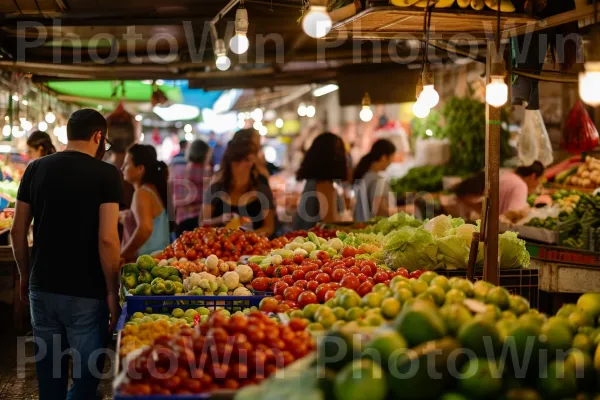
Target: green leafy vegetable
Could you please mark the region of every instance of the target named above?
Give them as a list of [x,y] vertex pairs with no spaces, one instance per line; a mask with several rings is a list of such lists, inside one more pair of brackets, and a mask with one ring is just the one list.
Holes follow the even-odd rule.
[[525,246],[526,245],[525,241],[518,238],[518,234],[514,232],[508,231],[500,235],[499,238],[500,268],[503,269],[529,268],[530,264],[530,256]]
[[410,271],[422,269],[432,270],[438,268],[438,262],[437,255],[438,249],[430,232],[421,227],[415,228],[409,226],[405,226],[388,236],[388,242],[384,248],[385,262],[390,268],[395,269],[403,267]]
[[440,215],[427,222],[423,227],[428,231],[435,237],[441,237],[445,236],[447,232],[453,228],[451,218],[445,215]]

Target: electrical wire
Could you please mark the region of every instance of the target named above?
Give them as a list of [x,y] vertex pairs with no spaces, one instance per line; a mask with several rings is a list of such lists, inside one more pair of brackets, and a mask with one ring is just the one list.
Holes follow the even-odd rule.
[[13,0],[14,5],[15,5],[18,10],[19,13],[22,14],[23,14],[23,13],[19,5],[17,0]]

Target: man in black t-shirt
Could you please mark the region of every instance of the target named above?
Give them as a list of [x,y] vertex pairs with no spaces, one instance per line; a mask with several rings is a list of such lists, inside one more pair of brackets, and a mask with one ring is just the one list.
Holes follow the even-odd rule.
[[[120,251],[117,227],[122,191],[119,172],[115,167],[101,161],[106,149],[107,122],[101,114],[91,109],[83,109],[72,114],[67,125],[68,144],[64,151],[33,161],[26,169],[19,188],[13,226],[11,233],[14,254],[20,273],[21,300],[30,304],[37,359],[36,365],[40,399],[94,399],[104,363],[104,352],[110,332],[114,329],[120,313],[118,300]],[[73,385],[68,392],[68,361],[65,356],[69,348],[73,359]],[[26,234],[33,219],[34,241],[30,259]],[[59,365],[54,358],[62,359]],[[53,369],[58,364],[61,370]]]

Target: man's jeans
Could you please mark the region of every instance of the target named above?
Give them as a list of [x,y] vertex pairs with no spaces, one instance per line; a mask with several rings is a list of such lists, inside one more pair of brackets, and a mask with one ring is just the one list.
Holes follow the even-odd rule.
[[[31,291],[30,296],[30,304],[36,355],[40,353],[45,343],[46,355],[36,363],[36,368],[40,400],[91,400],[96,398],[96,392],[103,370],[108,338],[108,307],[104,300],[76,297],[50,293]],[[68,353],[73,359],[72,371],[73,384],[68,392]]]

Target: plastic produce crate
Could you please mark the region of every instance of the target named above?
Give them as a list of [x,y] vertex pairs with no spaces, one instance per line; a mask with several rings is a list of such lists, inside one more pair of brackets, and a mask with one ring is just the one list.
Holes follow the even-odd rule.
[[[539,308],[539,271],[535,268],[523,268],[521,269],[516,269],[500,270],[499,275],[499,284],[506,289],[512,294],[520,295],[528,300],[532,308]],[[467,270],[435,270],[439,275],[443,275],[449,278],[454,277],[466,278]],[[475,269],[474,274],[474,280],[483,280],[483,269]]]
[[216,400],[233,400],[235,396],[236,391],[229,391],[223,390],[210,393],[203,393],[188,395],[161,395],[139,396],[134,396],[126,395],[115,393],[113,399],[116,400],[209,400],[207,399]]
[[180,308],[187,304],[193,307],[219,307],[227,309],[230,311],[235,307],[248,308],[254,306],[258,306],[261,300],[269,295],[261,293],[248,296],[193,296],[187,295],[181,296],[126,296],[127,309],[130,314],[137,312],[145,312],[146,308],[151,307],[154,312],[161,312],[160,309],[168,309],[170,311],[175,308]]

